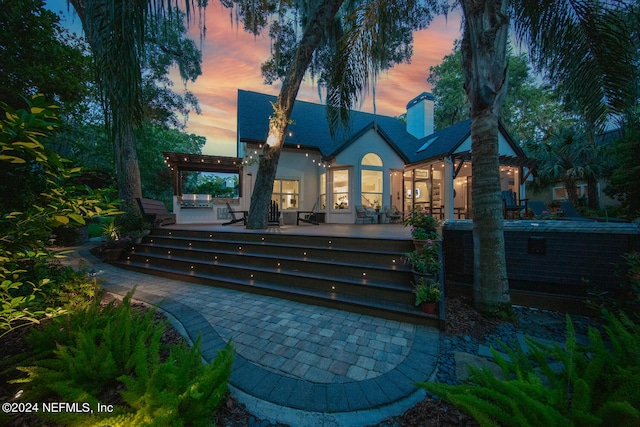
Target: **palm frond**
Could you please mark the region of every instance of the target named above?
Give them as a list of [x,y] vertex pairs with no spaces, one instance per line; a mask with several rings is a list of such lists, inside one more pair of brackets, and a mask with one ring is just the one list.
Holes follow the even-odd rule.
[[436,0],[419,1],[415,0],[372,0],[357,7],[347,17],[347,29],[333,58],[333,66],[327,79],[327,117],[333,134],[340,125],[347,126],[349,119],[349,110],[357,104],[376,81],[380,71],[389,68],[394,64],[411,57],[412,31],[426,27],[430,23],[436,13],[446,11],[448,7],[447,2]]
[[638,17],[633,8],[634,0],[519,0],[512,3],[515,30],[519,39],[528,45],[532,59],[539,69],[547,72],[551,81],[559,86],[565,95],[565,100],[576,106],[586,119],[601,127],[612,114],[621,113],[634,103],[637,92],[638,74],[637,70],[638,26]]

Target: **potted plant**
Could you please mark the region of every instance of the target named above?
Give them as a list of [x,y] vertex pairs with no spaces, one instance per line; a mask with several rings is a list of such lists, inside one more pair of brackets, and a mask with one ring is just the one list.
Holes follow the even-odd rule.
[[415,305],[420,306],[425,313],[431,314],[435,314],[436,304],[441,300],[441,295],[440,282],[431,280],[432,279],[420,278],[415,284],[414,290],[415,298]]
[[114,221],[109,221],[102,227],[102,233],[105,239],[103,243],[98,247],[94,253],[105,261],[108,262],[114,262],[119,259],[123,251],[132,246],[132,240],[130,236],[121,236],[119,230]]
[[414,227],[411,232],[412,238],[414,245],[415,249],[418,250],[422,249],[427,242],[431,240],[438,240],[438,234],[434,231],[429,233],[425,228]]
[[411,231],[412,237],[416,250],[421,249],[424,245],[426,240],[434,240],[438,238],[437,229],[439,222],[436,218],[432,216],[428,210],[418,209],[414,208],[409,214],[402,218],[402,222],[404,226],[410,226],[412,227]]
[[442,265],[439,259],[439,242],[436,240],[429,239],[425,241],[425,245],[420,249],[405,253],[403,257],[405,264],[410,265],[416,281],[421,277],[429,276],[434,279],[437,279]]

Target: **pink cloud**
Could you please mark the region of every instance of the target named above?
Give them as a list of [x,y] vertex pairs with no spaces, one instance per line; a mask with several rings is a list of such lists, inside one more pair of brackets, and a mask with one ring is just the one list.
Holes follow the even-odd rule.
[[[227,10],[214,3],[207,11],[207,32],[203,47],[203,75],[194,83],[189,83],[189,88],[199,99],[203,112],[201,116],[190,115],[187,131],[207,137],[207,144],[202,151],[207,154],[236,155],[237,89],[251,90],[276,95],[279,91],[279,85],[264,85],[260,70],[260,64],[268,58],[270,50],[270,40],[265,36],[254,36],[231,24]],[[414,55],[410,64],[401,64],[382,74],[376,86],[376,109],[378,114],[396,116],[405,112],[406,103],[422,92],[432,90],[426,81],[430,66],[439,64],[444,56],[451,52],[454,40],[460,37],[460,17],[454,13],[447,18],[437,16],[430,27],[414,34]],[[311,102],[320,102],[317,88],[308,78],[300,88],[298,99]],[[373,112],[372,96],[368,95],[361,107],[363,111]],[[192,34],[197,41],[198,31],[194,27]]]

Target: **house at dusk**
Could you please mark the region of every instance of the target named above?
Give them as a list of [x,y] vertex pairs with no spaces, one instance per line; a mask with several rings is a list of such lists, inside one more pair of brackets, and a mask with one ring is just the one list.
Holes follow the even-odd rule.
[[[296,100],[278,167],[272,198],[278,204],[284,224],[295,224],[297,211],[314,211],[320,222],[350,224],[357,222],[356,205],[371,209],[408,211],[416,207],[427,209],[442,219],[471,219],[472,202],[471,191],[471,151],[470,119],[438,131],[434,130],[434,97],[425,91],[407,103],[406,123],[398,118],[353,111],[348,126],[340,129],[332,136],[326,118],[325,105]],[[238,90],[237,127],[238,157],[234,159],[205,156],[182,161],[179,154],[167,162],[176,167],[174,183],[175,195],[174,209],[179,223],[205,222],[222,223],[230,219],[223,205],[228,202],[236,210],[248,210],[258,167],[256,161],[267,138],[268,124],[276,97],[260,93]],[[237,172],[240,189],[238,199],[226,200],[220,207],[212,200],[213,217],[190,211],[180,212],[181,201],[201,198],[205,196],[180,194],[179,173],[217,164],[227,164],[222,172]],[[519,199],[525,198],[525,182],[530,176],[529,162],[524,153],[512,140],[504,127],[500,125],[499,142],[501,189],[515,192]],[[377,221],[386,221],[385,215],[379,215]]]

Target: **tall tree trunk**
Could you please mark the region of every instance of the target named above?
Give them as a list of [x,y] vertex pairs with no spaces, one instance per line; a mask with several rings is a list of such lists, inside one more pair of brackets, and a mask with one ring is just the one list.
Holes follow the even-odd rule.
[[568,201],[574,206],[578,206],[577,180],[576,174],[575,174],[573,168],[565,173],[563,180],[563,184],[566,192]]
[[588,207],[591,209],[595,209],[595,210],[599,209],[599,205],[598,186],[597,178],[590,173],[587,177],[587,185]]
[[136,141],[135,130],[139,117],[136,111],[138,99],[134,95],[139,93],[140,69],[139,62],[131,59],[137,58],[135,41],[121,30],[122,21],[133,18],[129,15],[131,8],[124,8],[124,16],[119,16],[110,23],[111,37],[106,40],[97,25],[105,25],[105,10],[109,10],[110,0],[93,1],[85,0],[70,0],[81,21],[86,38],[94,55],[96,74],[105,102],[105,118],[109,137],[113,145],[115,172],[119,196],[131,209],[138,210],[135,198],[141,197],[141,181],[136,149]]
[[495,315],[511,310],[505,255],[502,208],[499,168],[498,118],[506,92],[507,74],[506,52],[509,23],[506,0],[461,0],[465,18],[462,47],[465,88],[471,107],[473,230],[474,252],[474,281],[473,285],[474,305],[480,312]]
[[297,48],[293,62],[285,79],[279,95],[274,106],[274,114],[270,120],[268,138],[261,154],[247,222],[247,229],[265,229],[267,225],[267,215],[281,151],[286,136],[286,132],[298,91],[306,70],[323,35],[323,30],[334,18],[344,0],[323,0],[304,30],[303,36]]
[[130,118],[120,116],[114,111],[112,111],[112,139],[114,151],[114,163],[119,196],[129,208],[137,211],[138,206],[135,199],[142,197],[140,171],[137,157],[136,146],[135,127]]

